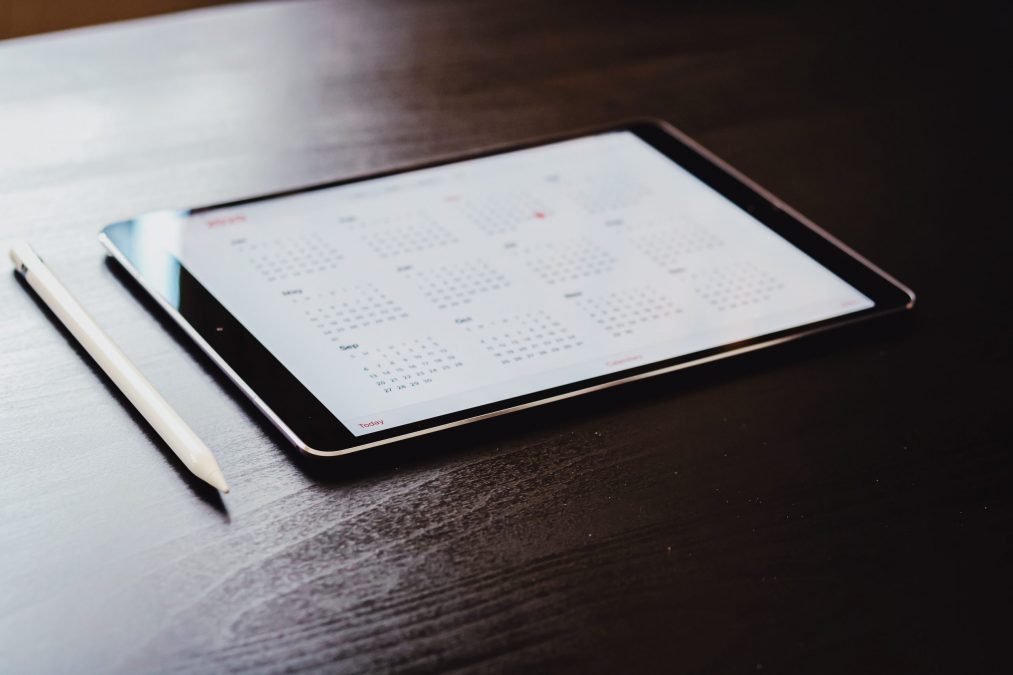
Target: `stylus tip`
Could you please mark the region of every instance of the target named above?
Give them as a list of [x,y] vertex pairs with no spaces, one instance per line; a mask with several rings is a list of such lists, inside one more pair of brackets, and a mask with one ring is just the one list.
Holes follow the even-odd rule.
[[230,489],[223,475],[220,470],[216,470],[204,477],[204,480],[224,493],[229,493]]

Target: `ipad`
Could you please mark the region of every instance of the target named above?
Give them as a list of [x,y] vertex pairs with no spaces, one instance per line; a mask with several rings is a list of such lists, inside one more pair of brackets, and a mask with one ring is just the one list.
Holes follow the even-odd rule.
[[110,252],[295,446],[313,455],[334,457],[731,356],[843,324],[912,308],[911,291],[667,124],[648,120],[499,148],[422,165],[203,208],[152,213],[105,227],[99,237]]

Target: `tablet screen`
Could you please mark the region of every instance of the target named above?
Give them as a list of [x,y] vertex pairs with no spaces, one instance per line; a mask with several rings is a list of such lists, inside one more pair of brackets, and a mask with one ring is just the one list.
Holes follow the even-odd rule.
[[610,374],[870,308],[874,302],[631,132],[618,131],[201,213],[158,229],[162,244],[357,437]]

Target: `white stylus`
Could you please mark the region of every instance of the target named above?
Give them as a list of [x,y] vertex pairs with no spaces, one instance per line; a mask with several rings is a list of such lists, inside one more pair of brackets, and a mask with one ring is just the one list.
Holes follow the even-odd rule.
[[16,269],[41,299],[56,315],[74,337],[193,474],[224,492],[230,491],[214,455],[92,318],[61,283],[26,242],[18,241],[11,246],[10,255]]

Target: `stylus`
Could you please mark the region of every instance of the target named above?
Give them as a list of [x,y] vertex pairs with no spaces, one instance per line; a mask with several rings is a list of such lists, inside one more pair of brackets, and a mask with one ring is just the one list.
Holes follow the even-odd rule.
[[73,336],[192,473],[223,492],[229,492],[229,488],[212,452],[183,420],[59,281],[27,243],[18,241],[13,244],[9,253],[16,269],[35,292],[60,320]]

